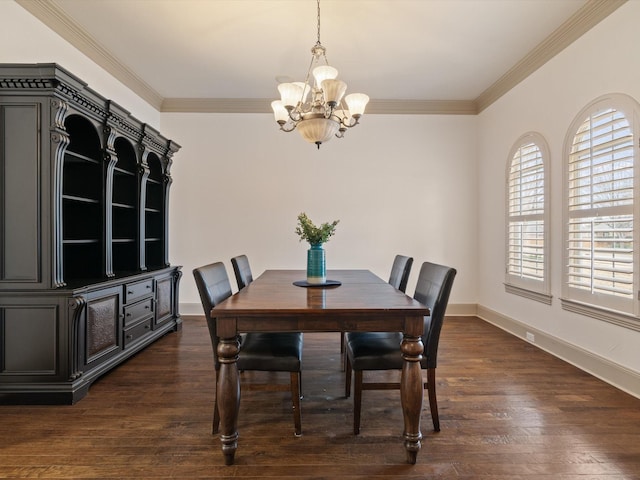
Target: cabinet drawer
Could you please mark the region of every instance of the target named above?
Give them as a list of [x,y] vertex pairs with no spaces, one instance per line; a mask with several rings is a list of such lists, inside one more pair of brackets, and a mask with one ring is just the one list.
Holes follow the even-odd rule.
[[153,301],[152,297],[134,304],[130,305],[124,307],[124,323],[125,327],[129,326],[147,316],[153,313]]
[[149,279],[142,281],[125,285],[125,303],[130,303],[138,299],[153,294],[153,279]]
[[151,331],[152,318],[150,318],[130,328],[124,330],[124,348],[126,348]]

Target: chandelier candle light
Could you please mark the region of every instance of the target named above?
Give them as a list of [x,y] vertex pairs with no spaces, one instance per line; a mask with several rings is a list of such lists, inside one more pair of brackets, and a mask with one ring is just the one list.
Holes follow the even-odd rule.
[[[344,97],[345,107],[342,101],[347,88],[346,83],[337,79],[338,70],[328,64],[325,47],[320,42],[320,0],[317,0],[317,43],[311,48],[312,59],[304,82],[280,83],[277,88],[282,98],[271,103],[275,118],[282,131],[289,132],[297,129],[306,141],[316,144],[319,150],[321,144],[331,139],[334,135],[338,138],[342,138],[346,130],[358,124],[370,97],[362,93],[353,93]],[[312,74],[315,81],[313,87],[309,83]],[[324,58],[324,66],[320,63]],[[311,99],[307,100],[310,92]]]

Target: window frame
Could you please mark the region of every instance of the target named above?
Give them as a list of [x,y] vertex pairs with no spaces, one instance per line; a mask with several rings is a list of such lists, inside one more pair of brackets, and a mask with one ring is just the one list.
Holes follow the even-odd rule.
[[[563,150],[563,233],[562,239],[563,255],[562,290],[561,303],[563,309],[635,330],[640,331],[640,253],[640,165],[639,131],[640,104],[634,99],[626,94],[612,93],[597,98],[584,107],[575,117],[568,129],[565,138]],[[591,215],[578,214],[572,215],[569,209],[570,183],[570,160],[574,142],[586,120],[602,112],[612,109],[622,113],[629,125],[632,137],[633,169],[633,199],[631,207],[626,207],[631,213],[633,221],[632,237],[632,290],[629,298],[617,298],[613,295],[586,292],[582,289],[571,287],[569,280],[570,274],[569,254],[570,228],[572,219],[581,217],[590,218],[598,218],[598,207],[586,209],[596,213]],[[622,211],[625,207],[602,207],[603,217],[610,216],[610,212]]]
[[[550,200],[549,169],[550,157],[548,145],[545,139],[540,133],[531,131],[524,134],[516,140],[509,152],[507,159],[505,173],[505,279],[504,283],[506,292],[517,295],[547,304],[551,304],[552,300],[550,278]],[[509,272],[510,252],[510,227],[514,217],[510,214],[511,190],[511,171],[516,155],[521,148],[535,145],[540,153],[542,163],[543,185],[543,210],[542,214],[520,215],[514,216],[521,219],[530,216],[542,220],[543,230],[543,246],[542,250],[543,258],[543,277],[541,281],[516,275]]]

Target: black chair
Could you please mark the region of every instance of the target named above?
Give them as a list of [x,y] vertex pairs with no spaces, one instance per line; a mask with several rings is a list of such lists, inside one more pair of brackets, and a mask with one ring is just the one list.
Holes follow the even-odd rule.
[[251,270],[248,259],[246,255],[240,255],[232,258],[231,261],[239,291],[245,287],[254,280],[253,278]]
[[[361,399],[363,390],[396,389],[400,387],[400,383],[363,383],[363,370],[402,370],[403,362],[400,349],[403,334],[394,332],[355,332],[346,334],[346,371],[345,394],[349,398],[351,387],[351,371],[354,371],[354,434],[358,434],[360,429]],[[429,403],[435,432],[440,430],[436,393],[435,371],[437,364],[437,355],[440,334],[451,290],[456,273],[455,269],[441,265],[425,262],[421,268],[414,295],[414,299],[429,307],[432,315],[424,317],[424,328],[422,339],[424,354],[420,363],[422,369],[426,369],[427,377],[424,387],[428,391]]]
[[404,293],[406,289],[413,262],[413,258],[411,257],[400,255],[396,255],[392,267],[388,283]]
[[[406,289],[412,266],[413,258],[411,257],[400,255],[396,255],[393,262],[388,283],[404,293]],[[344,351],[346,339],[345,338],[345,332],[342,332],[341,337],[341,353],[345,352]]]
[[[275,333],[255,333],[251,332],[242,336],[237,366],[240,371],[285,371],[290,372],[290,385],[280,384],[252,385],[252,388],[270,390],[287,391],[291,392],[296,436],[301,435],[301,412],[300,408],[301,388],[301,367],[303,343],[302,333],[279,332]],[[225,266],[222,262],[217,262],[194,269],[193,272],[207,322],[213,348],[216,383],[216,390],[214,402],[213,434],[218,432],[220,420],[218,405],[217,379],[220,366],[218,362],[217,350],[219,339],[216,333],[216,320],[210,316],[211,309],[218,304],[231,296],[231,287]]]

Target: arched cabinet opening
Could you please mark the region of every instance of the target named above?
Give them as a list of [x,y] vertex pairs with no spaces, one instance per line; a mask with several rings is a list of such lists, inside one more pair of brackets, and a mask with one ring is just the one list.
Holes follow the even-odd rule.
[[139,200],[140,196],[139,187],[139,172],[135,148],[127,139],[120,137],[115,140],[114,147],[117,157],[117,162],[113,170],[112,211],[112,253],[113,271],[115,276],[120,276],[136,272],[139,268],[139,248],[138,250],[140,232],[139,223]]
[[151,152],[146,159],[149,167],[149,175],[146,182],[145,211],[145,261],[147,269],[154,269],[164,267],[164,255],[165,241],[164,237],[165,227],[165,223],[164,219],[165,213],[164,201],[165,195],[162,164],[158,156]]
[[62,254],[63,278],[68,285],[94,281],[102,277],[105,268],[104,259],[104,168],[100,138],[94,125],[87,119],[79,115],[69,115],[64,123],[69,139],[69,143],[64,153],[62,184],[62,236],[63,250]]

